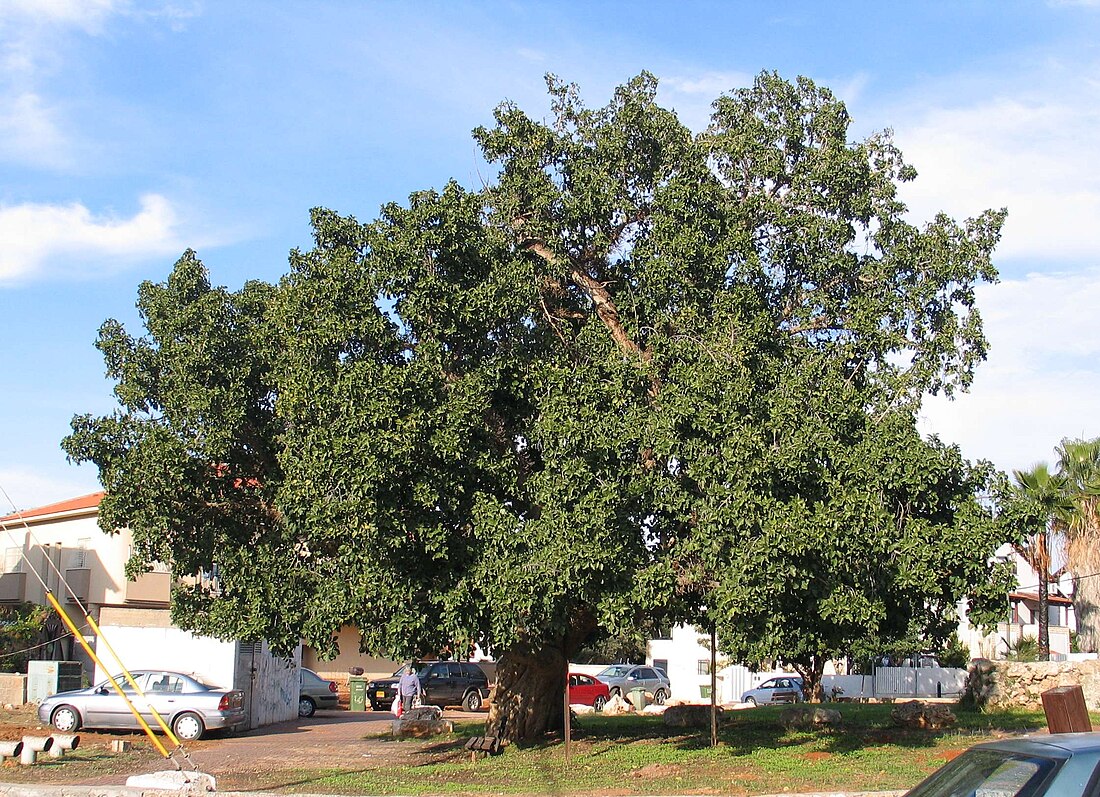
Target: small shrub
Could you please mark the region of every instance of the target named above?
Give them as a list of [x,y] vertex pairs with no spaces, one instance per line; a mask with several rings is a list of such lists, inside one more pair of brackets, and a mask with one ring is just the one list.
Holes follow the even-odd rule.
[[1037,639],[1032,636],[1023,636],[1015,644],[1010,647],[1009,659],[1018,662],[1033,662],[1038,660],[1039,656],[1039,647]]
[[937,655],[940,664],[944,667],[967,668],[971,658],[969,647],[963,644],[957,633],[952,633],[948,639],[944,647]]

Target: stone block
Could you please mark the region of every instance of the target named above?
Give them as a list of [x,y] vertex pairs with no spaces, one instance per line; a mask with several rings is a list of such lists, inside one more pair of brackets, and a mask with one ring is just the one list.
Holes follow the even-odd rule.
[[438,720],[431,720],[403,719],[393,720],[391,732],[394,737],[407,737],[422,738],[452,733],[454,724],[450,721]]
[[216,782],[213,776],[203,773],[192,771],[162,771],[153,773],[131,776],[126,779],[126,787],[150,790],[170,791],[182,795],[203,795],[216,791]]
[[891,719],[896,726],[929,729],[939,729],[951,726],[956,723],[956,716],[946,704],[938,703],[929,703],[913,700],[895,706],[891,711]]
[[826,729],[838,728],[842,725],[843,719],[839,710],[801,705],[783,710],[779,716],[779,722],[785,727],[791,729],[807,729],[811,728]]
[[[681,705],[665,707],[663,714],[665,725],[672,727],[709,727],[711,722],[711,708],[709,704],[685,704]],[[719,707],[717,711],[719,720],[721,721],[723,710]]]

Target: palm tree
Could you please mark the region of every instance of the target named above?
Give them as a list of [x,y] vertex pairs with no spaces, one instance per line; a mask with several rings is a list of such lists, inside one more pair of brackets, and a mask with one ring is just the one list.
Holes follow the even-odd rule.
[[1022,503],[1021,530],[1026,530],[1026,535],[1012,547],[1038,575],[1038,626],[1038,659],[1044,661],[1049,660],[1049,581],[1059,577],[1065,568],[1054,569],[1051,535],[1072,516],[1074,505],[1067,495],[1068,480],[1060,474],[1051,474],[1046,463],[1039,463],[1029,471],[1014,470],[1016,498]]
[[1066,438],[1056,449],[1059,456],[1058,474],[1066,480],[1066,494],[1074,506],[1073,513],[1061,524],[1067,539],[1066,553],[1068,564],[1075,577],[1074,607],[1077,618],[1079,644],[1083,650],[1094,651],[1100,648],[1100,439],[1086,440]]

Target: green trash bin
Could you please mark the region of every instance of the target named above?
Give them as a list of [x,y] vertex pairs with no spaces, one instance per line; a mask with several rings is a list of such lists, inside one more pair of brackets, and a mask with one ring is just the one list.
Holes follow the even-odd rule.
[[629,691],[629,699],[635,710],[639,712],[643,710],[647,704],[645,689],[641,687],[637,687]]
[[367,706],[367,679],[362,676],[350,676],[348,680],[350,698],[349,699],[349,709],[352,711],[365,711]]

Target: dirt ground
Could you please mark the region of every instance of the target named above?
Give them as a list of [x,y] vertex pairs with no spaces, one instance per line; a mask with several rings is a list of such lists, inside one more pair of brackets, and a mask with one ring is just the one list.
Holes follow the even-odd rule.
[[[388,736],[393,716],[386,712],[318,711],[315,716],[232,735],[217,735],[184,745],[189,761],[176,752],[173,757],[186,769],[191,768],[215,776],[219,790],[247,790],[259,787],[267,789],[293,785],[294,772],[303,770],[372,768],[384,765],[452,759],[466,755],[458,742],[441,743],[437,740],[395,742]],[[39,753],[39,763],[31,767],[22,767],[16,758],[0,764],[0,782],[96,785],[122,785],[129,775],[177,768],[162,757],[143,733],[81,731],[78,749],[59,760]],[[33,704],[12,709],[0,709],[0,741],[15,741],[25,736],[49,736],[52,729],[38,722]],[[445,718],[457,722],[484,722],[485,712],[470,714],[458,711],[446,711]],[[119,739],[130,741],[130,750],[118,753],[112,751],[112,741]],[[166,737],[160,736],[161,743],[169,747]]]

